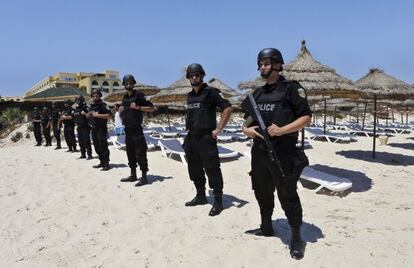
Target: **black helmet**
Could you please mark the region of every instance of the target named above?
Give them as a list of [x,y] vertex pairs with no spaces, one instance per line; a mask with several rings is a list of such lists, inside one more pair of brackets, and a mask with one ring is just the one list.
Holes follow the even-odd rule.
[[99,97],[102,97],[102,94],[100,89],[93,89],[91,92],[91,97],[95,94],[99,95]]
[[272,59],[277,63],[285,64],[281,53],[278,49],[272,48],[265,48],[260,51],[257,58],[257,63],[259,67],[260,61],[265,58],[270,58]]
[[204,76],[205,76],[205,72],[203,68],[200,64],[196,63],[193,63],[188,66],[186,70],[186,78],[189,79],[191,73],[199,73]]
[[76,96],[75,102],[78,104],[83,104],[85,102],[85,98],[81,95],[77,97]]
[[125,83],[128,81],[132,81],[135,85],[136,83],[136,81],[133,75],[129,74],[128,74],[124,76],[122,80],[122,85],[126,86],[125,85]]

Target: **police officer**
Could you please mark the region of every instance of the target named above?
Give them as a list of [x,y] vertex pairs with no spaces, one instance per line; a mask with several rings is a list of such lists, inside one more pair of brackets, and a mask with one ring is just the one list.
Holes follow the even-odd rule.
[[55,138],[57,143],[57,148],[56,146],[55,150],[61,149],[61,136],[60,138],[61,132],[61,125],[59,119],[61,115],[61,112],[57,108],[55,103],[52,103],[51,121],[53,130],[53,134]]
[[119,109],[121,114],[122,122],[125,127],[125,136],[126,148],[128,160],[128,164],[131,170],[131,173],[129,177],[121,179],[122,182],[128,182],[137,180],[136,172],[137,162],[142,173],[141,177],[135,186],[141,186],[148,183],[147,176],[148,169],[147,152],[147,145],[143,133],[142,123],[143,119],[143,112],[152,112],[154,109],[153,104],[145,99],[145,95],[141,92],[134,90],[134,85],[136,84],[136,80],[132,75],[128,74],[123,77],[122,83],[127,92],[123,97],[122,104]]
[[111,117],[111,113],[104,102],[103,103],[101,99],[102,95],[101,90],[95,89],[91,91],[92,102],[87,116],[89,119],[89,123],[92,129],[92,137],[95,150],[98,155],[100,162],[98,165],[92,166],[95,168],[102,168],[101,171],[106,171],[110,169],[109,160],[110,153],[108,148],[107,137],[107,120]]
[[[303,152],[298,150],[296,146],[299,131],[311,122],[311,111],[308,104],[305,91],[298,82],[285,79],[280,73],[284,62],[280,51],[274,48],[265,48],[258,55],[257,62],[260,75],[266,80],[266,84],[252,93],[262,116],[275,151],[280,161],[285,178],[283,177],[269,157],[263,138],[255,123],[243,127],[243,132],[254,140],[251,151],[252,157],[251,162],[252,168],[251,173],[252,187],[260,208],[261,218],[260,229],[249,231],[254,235],[273,236],[273,231],[271,219],[274,207],[274,192],[276,188],[279,201],[291,227],[290,253],[292,258],[299,259],[304,257],[305,244],[302,240],[300,230],[302,222],[302,209],[296,187],[298,179],[307,159]],[[248,108],[248,97],[241,104],[247,113],[246,118],[251,112]]]
[[[186,128],[189,132],[185,139],[183,147],[185,151],[188,162],[188,168],[189,176],[195,185],[197,193],[195,198],[185,204],[185,206],[193,206],[207,204],[207,201],[205,193],[206,173],[208,178],[210,188],[212,188],[215,197],[214,204],[209,213],[210,216],[215,216],[220,214],[223,209],[222,202],[222,197],[223,181],[217,146],[217,136],[224,128],[230,117],[232,109],[230,103],[222,97],[219,90],[209,86],[203,82],[205,72],[200,64],[195,63],[188,66],[186,72],[186,76],[189,80],[192,87],[192,91],[188,93],[188,97],[187,102],[188,110],[186,118]],[[220,107],[222,110],[220,122],[217,126],[216,119],[216,107]]]
[[61,116],[60,117],[60,122],[57,123],[63,122],[64,128],[64,134],[65,140],[68,146],[68,148],[67,152],[77,152],[76,145],[76,140],[74,130],[75,123],[74,122],[74,112],[71,106],[71,102],[72,101],[68,100],[64,102],[64,109]]
[[86,159],[86,152],[88,156],[87,159],[88,160],[92,159],[92,153],[90,136],[91,132],[91,128],[89,125],[89,121],[87,117],[88,112],[88,108],[85,102],[85,98],[81,95],[76,98],[75,102],[76,102],[77,106],[74,111],[74,120],[77,126],[78,139],[81,153],[80,159]]
[[50,132],[51,128],[51,119],[47,106],[43,107],[43,111],[41,117],[41,119],[42,131],[45,138],[46,142],[45,146],[52,146],[51,141],[51,136]]
[[34,134],[37,144],[34,146],[41,146],[42,141],[41,128],[41,117],[38,107],[34,107],[33,116],[33,118],[32,123],[33,121]]

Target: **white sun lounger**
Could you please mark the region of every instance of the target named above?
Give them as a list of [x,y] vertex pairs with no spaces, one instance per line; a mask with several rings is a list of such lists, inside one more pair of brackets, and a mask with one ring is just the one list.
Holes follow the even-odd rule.
[[339,192],[344,191],[351,188],[352,186],[352,182],[345,178],[338,177],[321,171],[316,170],[311,167],[305,167],[300,177],[303,179],[307,180],[320,185],[317,189],[315,189],[316,192],[323,188],[325,188],[334,192]]
[[[112,136],[111,135],[110,140],[115,147],[115,148],[120,149],[126,146],[125,137],[125,135],[120,135],[116,136]],[[146,139],[147,147],[148,149],[152,149],[155,148],[156,145],[152,143],[147,140]]]
[[[183,164],[187,164],[187,162],[185,158],[185,153],[179,140],[175,139],[171,139],[167,140],[159,139],[158,144],[164,156],[168,158],[169,157],[173,154],[178,154]],[[238,152],[219,146],[217,146],[218,148],[219,154],[219,158],[223,159],[224,158],[229,158],[236,157],[238,156]]]
[[334,133],[331,133],[327,131],[324,133],[322,129],[318,128],[305,128],[305,130],[309,135],[310,133],[309,138],[312,140],[320,139],[324,139],[331,143],[342,142],[350,142],[352,141],[351,137]]

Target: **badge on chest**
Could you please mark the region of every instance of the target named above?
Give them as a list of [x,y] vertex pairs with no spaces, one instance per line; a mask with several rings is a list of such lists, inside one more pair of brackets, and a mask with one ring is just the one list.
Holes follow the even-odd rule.
[[259,106],[258,107],[260,111],[269,112],[273,112],[275,110],[276,106],[277,105],[273,103],[271,104],[261,103],[257,105]]
[[188,105],[188,109],[199,109],[201,105],[199,104],[201,103],[191,103],[189,104]]

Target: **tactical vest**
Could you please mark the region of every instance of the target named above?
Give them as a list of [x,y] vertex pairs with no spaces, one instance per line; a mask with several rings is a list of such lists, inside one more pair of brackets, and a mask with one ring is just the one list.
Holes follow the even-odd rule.
[[[106,128],[107,126],[107,119],[96,118],[91,116],[89,119],[89,125],[93,128]],[[92,103],[90,106],[90,111],[93,112],[97,112],[101,114],[104,114],[104,111],[106,111],[106,104],[102,102],[97,102],[99,103]]]
[[58,123],[58,120],[60,116],[60,112],[56,110],[54,110],[53,112],[52,110],[51,117],[52,123],[55,127]]
[[42,114],[41,117],[41,123],[43,127],[46,127],[48,124],[50,120],[50,118],[49,114]]
[[[33,115],[33,119],[36,120],[41,120],[41,116],[40,113],[36,112],[34,112]],[[41,124],[41,122],[33,122],[34,125],[36,125],[40,126]]]
[[143,116],[143,112],[138,110],[134,110],[130,108],[130,103],[135,103],[139,93],[135,90],[134,90],[132,95],[125,94],[122,101],[122,105],[124,106],[124,110],[121,114],[122,123],[125,127],[126,128],[137,128],[141,129],[142,127]]
[[204,87],[200,95],[192,94],[188,93],[187,106],[188,110],[186,120],[186,128],[190,130],[212,130],[216,128],[216,107],[206,101],[206,99],[209,93],[213,89],[209,87]]
[[[67,108],[69,109],[64,109],[62,113],[62,115],[67,116],[71,116],[73,117],[73,109],[71,108]],[[74,126],[74,119],[72,118],[73,119],[68,120],[64,120],[62,121],[65,126]]]
[[[291,106],[286,97],[287,91],[289,87],[289,84],[295,81],[285,80],[276,85],[278,86],[270,92],[267,92],[263,87],[258,89],[253,94],[261,114],[266,127],[270,126],[272,123],[280,127],[282,127],[296,120],[295,114]],[[288,134],[288,136],[298,136],[297,132]]]
[[82,127],[87,127],[89,126],[88,121],[88,119],[83,115],[80,113],[83,111],[87,113],[88,111],[87,106],[85,105],[81,106],[78,106],[74,111],[74,120],[77,125],[77,126]]

